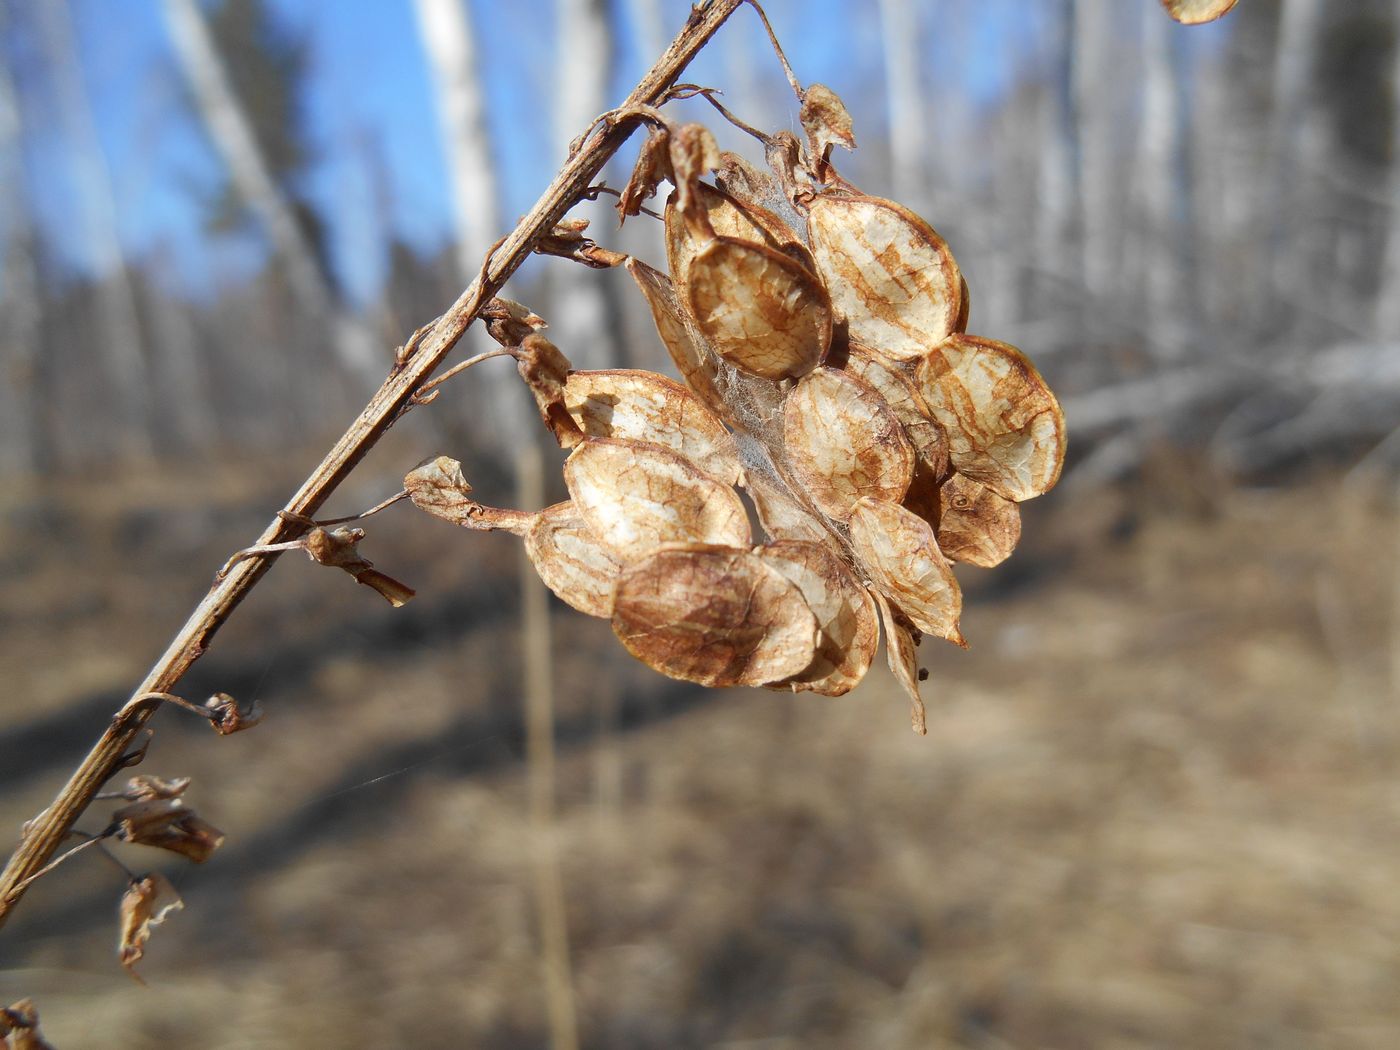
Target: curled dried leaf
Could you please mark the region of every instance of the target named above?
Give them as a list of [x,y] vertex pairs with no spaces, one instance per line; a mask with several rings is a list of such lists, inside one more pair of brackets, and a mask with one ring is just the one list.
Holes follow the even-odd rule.
[[1058,481],[1065,453],[1065,425],[1058,402],[1030,361],[1017,348],[988,339],[958,333],[921,358],[916,365],[916,382],[926,404],[949,438],[950,460],[959,473],[982,483],[1006,498],[1018,502],[1043,494]]
[[120,918],[119,961],[136,980],[141,980],[135,969],[135,964],[143,958],[145,946],[151,936],[151,928],[161,923],[173,911],[183,909],[183,901],[168,880],[160,873],[150,873],[132,879],[120,903]]
[[11,1050],[54,1050],[53,1046],[45,1040],[39,1029],[39,1016],[31,998],[26,998],[16,1002],[10,1006],[0,1010],[0,1044]]
[[225,838],[221,832],[200,818],[178,798],[155,798],[133,803],[114,812],[111,833],[128,842],[156,847],[180,854],[197,863],[205,861]]
[[1163,7],[1172,18],[1181,23],[1191,25],[1206,23],[1219,19],[1229,12],[1236,4],[1238,0],[1162,0]]
[[831,341],[832,311],[826,290],[812,272],[789,256],[759,244],[727,237],[717,237],[702,245],[691,259],[682,279],[682,298],[699,331],[714,352],[740,370],[772,380],[800,377],[815,368],[825,356]]
[[664,675],[709,686],[762,685],[799,675],[812,663],[820,638],[817,624],[798,587],[749,551],[722,547],[694,545],[657,549],[625,569],[617,583],[612,628],[629,652]]
[[446,456],[438,456],[424,462],[405,476],[404,486],[412,503],[429,514],[463,527],[481,531],[505,530],[523,537],[534,523],[535,515],[529,512],[484,506],[469,498],[473,488],[464,477],[460,462]]
[[919,356],[958,328],[962,311],[962,276],[945,241],[918,215],[893,202],[877,197],[822,194],[809,202],[808,233],[817,268],[831,295],[833,310],[848,323],[850,336],[891,359],[902,360]]
[[598,617],[611,617],[613,589],[623,564],[586,524],[570,500],[547,508],[538,514],[533,525],[525,536],[526,550],[539,576],[555,595],[579,611]]
[[564,466],[565,481],[578,512],[590,529],[624,561],[639,557],[664,543],[699,543],[746,546],[752,541],[746,510],[733,488],[719,482],[670,449],[653,443],[591,438],[572,453]]
[[876,592],[873,597],[878,605],[885,632],[887,660],[891,671],[909,697],[912,729],[920,735],[927,735],[926,709],[922,699],[919,686],[920,674],[917,661],[917,640],[914,634],[882,594]]
[[755,549],[754,553],[798,587],[814,617],[821,635],[814,660],[803,672],[772,687],[836,696],[846,694],[861,681],[869,669],[878,646],[879,630],[875,602],[849,569],[825,544],[797,541],[779,541]]
[[576,371],[570,374],[564,391],[564,406],[581,431],[587,436],[647,441],[666,446],[690,461],[694,466],[727,485],[737,484],[744,473],[735,441],[716,416],[682,385],[661,375],[641,370]]
[[842,100],[832,90],[821,84],[815,83],[804,89],[800,111],[800,121],[807,134],[812,147],[813,161],[821,161],[828,157],[831,144],[839,145],[848,150],[856,149],[852,119]]
[[788,462],[808,497],[826,514],[845,521],[857,499],[863,496],[894,502],[902,501],[913,476],[915,453],[893,411],[873,387],[854,375],[824,366],[806,375],[789,394],[784,407],[784,444]]
[[993,568],[1010,556],[1020,538],[1021,520],[1017,504],[1002,497],[983,484],[954,473],[943,485],[940,493],[941,511],[936,530],[937,544],[949,560]]
[[720,391],[719,382],[721,363],[709,348],[686,313],[669,276],[632,257],[626,265],[648,303],[661,339],[686,384],[711,411],[726,421],[734,422],[732,410]]
[[864,498],[856,503],[849,522],[851,544],[863,568],[877,588],[922,631],[965,646],[959,627],[962,600],[960,587],[939,547],[929,523],[910,511],[894,503]]

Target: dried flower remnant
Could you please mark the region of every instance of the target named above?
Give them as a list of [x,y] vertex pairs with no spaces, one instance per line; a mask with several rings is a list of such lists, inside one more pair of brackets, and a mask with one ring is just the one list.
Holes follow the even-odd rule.
[[1236,4],[1238,0],[1161,0],[1163,7],[1172,18],[1184,24],[1191,25],[1207,23],[1224,17]]
[[159,925],[173,911],[183,909],[183,901],[168,880],[158,872],[132,878],[120,904],[120,930],[118,951],[120,964],[137,980],[142,981],[134,965],[141,960],[153,926]]
[[31,999],[25,998],[0,1011],[0,1046],[10,1050],[54,1050],[53,1045],[46,1041],[40,1032],[38,1012]]
[[177,853],[197,863],[204,862],[223,841],[224,834],[199,817],[177,797],[150,797],[123,807],[114,813],[110,833],[124,841],[156,847]]

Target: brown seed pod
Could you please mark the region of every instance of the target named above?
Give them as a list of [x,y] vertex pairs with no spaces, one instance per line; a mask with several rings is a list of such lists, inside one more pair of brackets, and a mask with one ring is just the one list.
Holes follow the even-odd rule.
[[822,160],[828,155],[831,144],[839,145],[848,150],[856,149],[852,119],[842,100],[829,88],[817,82],[804,89],[799,118],[811,144],[814,162]]
[[918,644],[913,633],[891,606],[890,602],[880,592],[874,592],[874,598],[878,606],[885,633],[887,661],[891,671],[910,699],[912,728],[920,735],[927,735],[926,711],[919,687],[919,672],[916,648]]
[[799,674],[812,663],[820,637],[816,621],[797,586],[749,551],[716,546],[688,545],[657,549],[624,569],[616,586],[612,628],[630,653],[664,675],[709,686],[763,685]]
[[[694,235],[693,230],[707,230],[716,235],[758,244],[786,253],[795,245],[806,252],[797,233],[776,213],[755,204],[741,201],[726,191],[702,182],[691,187],[690,217],[680,209],[677,193],[672,194],[665,208],[665,225],[668,267],[677,281],[683,281],[693,255],[704,246],[706,237]],[[694,215],[697,209],[703,214],[703,219]]]
[[891,408],[871,385],[848,373],[824,366],[806,375],[789,394],[784,407],[784,442],[786,455],[796,479],[819,509],[837,519],[846,520],[856,500],[863,496],[899,503],[904,498],[913,475],[915,452]]
[[624,561],[638,558],[665,543],[703,543],[745,547],[753,542],[746,512],[735,490],[704,473],[671,449],[647,442],[589,438],[570,455],[564,466],[565,481],[574,503],[587,526]]
[[940,492],[941,511],[936,530],[937,543],[948,560],[993,568],[1011,555],[1020,537],[1021,521],[1018,505],[998,495],[982,484],[954,472],[943,485]]
[[682,306],[671,279],[661,272],[633,257],[625,265],[646,298],[661,339],[686,384],[704,404],[725,421],[734,422],[734,416],[719,387],[720,362],[706,344]]
[[1180,23],[1191,25],[1206,23],[1219,19],[1229,12],[1235,5],[1238,0],[1162,0],[1162,5],[1171,17]]
[[832,535],[822,524],[813,510],[802,503],[794,496],[788,485],[766,470],[750,468],[745,473],[744,487],[754,504],[760,524],[770,540],[798,540],[826,543],[832,542]]
[[621,369],[571,372],[563,393],[565,409],[586,436],[648,441],[671,448],[716,480],[729,485],[738,483],[744,474],[735,441],[716,416],[681,384],[650,371]]
[[815,274],[789,256],[756,243],[720,236],[700,245],[681,277],[681,297],[698,329],[715,353],[740,370],[772,380],[800,377],[815,368],[826,355],[831,340],[832,312],[827,293]]
[[856,503],[849,522],[852,547],[864,570],[877,588],[897,606],[921,631],[966,646],[959,628],[962,599],[959,585],[937,544],[932,527],[914,513],[894,503],[863,498]]
[[526,551],[539,576],[552,592],[575,609],[593,616],[610,617],[612,613],[612,595],[616,580],[623,567],[621,562],[587,525],[570,500],[547,508],[539,513],[525,537]]
[[962,277],[946,243],[924,220],[902,206],[882,198],[823,194],[810,201],[807,231],[818,270],[831,295],[834,311],[847,321],[851,337],[894,360],[918,357],[958,328],[962,311]]
[[780,541],[756,548],[754,553],[798,587],[816,620],[821,636],[814,660],[801,674],[772,686],[835,696],[844,695],[860,683],[871,665],[878,645],[879,630],[875,601],[841,560],[825,544],[796,541]]
[[1065,425],[1058,402],[1029,360],[1013,346],[983,338],[958,333],[918,360],[915,377],[920,394],[948,437],[951,462],[960,474],[982,483],[1006,498],[1018,502],[1043,494],[1058,481],[1065,452]]

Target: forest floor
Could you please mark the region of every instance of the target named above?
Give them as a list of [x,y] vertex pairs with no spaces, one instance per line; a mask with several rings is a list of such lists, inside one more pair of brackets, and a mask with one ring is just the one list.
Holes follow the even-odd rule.
[[[554,605],[559,754],[557,828],[581,1044],[598,1048],[1335,1048],[1400,1046],[1400,567],[1400,520],[1385,499],[1313,477],[1276,488],[1228,488],[1173,467],[1114,494],[1061,492],[1027,508],[1025,548],[997,572],[966,574],[968,653],[924,643],[930,736],[917,739],[883,660],[860,690],[840,700],[741,690],[709,693],[663,679],[625,658],[606,624]],[[41,881],[0,936],[0,1000],[33,995],[57,1048],[548,1047],[534,895],[521,714],[513,537],[465,534],[398,509],[373,522],[364,553],[421,592],[403,611],[296,556],[279,563],[190,678],[187,696],[223,690],[267,708],[261,727],[223,740],[178,711],[162,712],[143,772],[196,778],[187,799],[229,839],[202,868],[137,847],[116,847],[128,865],[167,870],[187,904],[153,934],[138,987],[115,961],[120,872],[91,853]],[[0,518],[0,671],[7,685],[0,725],[0,827],[9,835],[47,800],[233,549],[252,535],[294,481],[284,461],[143,477],[97,478],[4,497]],[[383,493],[355,490],[346,504],[371,505]]]

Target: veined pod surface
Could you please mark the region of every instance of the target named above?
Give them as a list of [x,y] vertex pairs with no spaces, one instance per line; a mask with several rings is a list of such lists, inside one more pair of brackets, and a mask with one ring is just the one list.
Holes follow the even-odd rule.
[[851,544],[861,564],[879,590],[904,612],[920,631],[966,646],[959,627],[962,599],[960,587],[937,543],[930,523],[895,503],[863,498],[856,503],[849,522]]
[[623,565],[601,539],[591,531],[571,501],[565,501],[542,510],[525,536],[526,551],[539,576],[552,592],[575,609],[590,615],[607,618],[611,616],[613,588]]
[[813,662],[820,636],[815,618],[798,587],[750,551],[710,545],[685,545],[660,548],[624,568],[616,587],[613,614],[613,630],[630,653],[664,675],[709,686],[763,685],[799,674]]
[[665,227],[668,265],[674,278],[683,282],[693,256],[703,247],[708,238],[694,234],[693,228],[708,226],[714,235],[755,243],[782,252],[802,242],[796,232],[777,214],[759,205],[740,201],[727,191],[699,181],[691,187],[693,198],[692,208],[703,210],[703,222],[693,217],[688,221],[679,208],[677,193],[670,195],[665,210]]
[[910,701],[912,727],[917,734],[927,735],[926,709],[920,693],[916,642],[912,632],[899,618],[884,595],[876,591],[874,598],[878,606],[885,633],[887,660],[891,671],[906,693]]
[[1019,507],[980,483],[954,472],[940,488],[941,511],[935,533],[939,548],[949,560],[990,568],[1002,563],[1013,551],[1020,537],[1021,523]]
[[799,540],[823,543],[832,543],[833,536],[820,521],[814,511],[798,500],[783,481],[762,469],[752,468],[746,470],[744,487],[755,507],[760,524],[770,540]]
[[922,357],[916,365],[916,382],[922,397],[948,437],[951,462],[958,472],[985,485],[1006,498],[1018,502],[1043,494],[1057,482],[1063,463],[1065,447],[1065,423],[1058,402],[1030,361],[1015,347],[989,339],[958,333]]
[[564,466],[565,481],[577,510],[590,529],[624,561],[635,559],[666,543],[708,543],[743,547],[753,542],[746,511],[735,490],[704,473],[672,450],[653,443],[610,439],[588,439],[570,455]]
[[809,203],[808,235],[817,268],[830,294],[835,312],[846,320],[851,337],[893,360],[917,358],[957,329],[962,317],[962,278],[947,243],[921,218],[902,206],[882,198],[822,194]]
[[710,350],[682,305],[671,279],[661,272],[634,258],[629,258],[625,265],[648,302],[658,334],[686,384],[702,403],[723,420],[735,423],[732,411],[720,391],[719,379],[721,363],[718,357]]
[[844,521],[861,495],[894,502],[903,500],[913,475],[915,451],[891,408],[870,385],[846,372],[824,366],[808,374],[790,391],[784,407],[784,448],[789,465],[808,496],[826,514]]
[[1229,12],[1235,5],[1238,0],[1162,0],[1163,7],[1173,19],[1184,24],[1192,25],[1205,23],[1219,19]]

